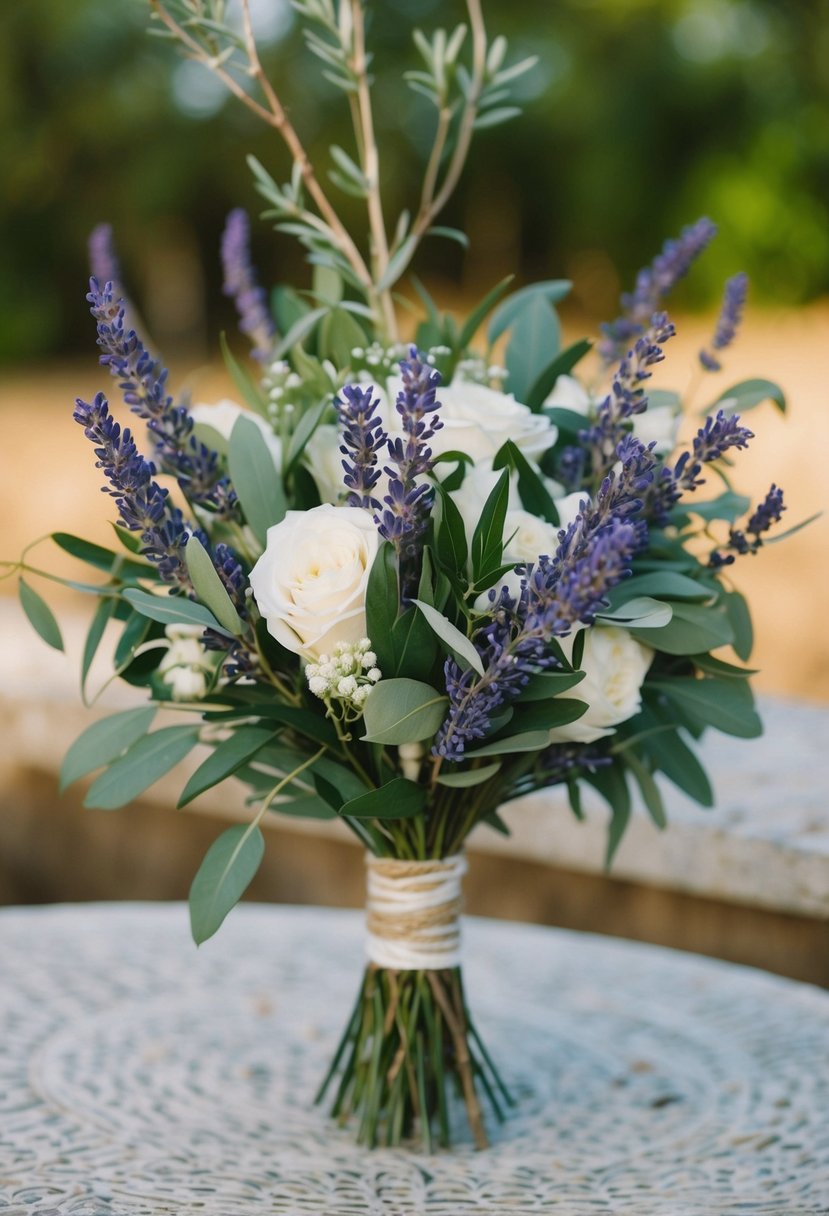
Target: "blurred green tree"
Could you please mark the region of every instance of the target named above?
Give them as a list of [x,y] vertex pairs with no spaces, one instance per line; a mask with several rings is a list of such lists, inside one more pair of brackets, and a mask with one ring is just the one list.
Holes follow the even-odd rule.
[[[465,179],[443,220],[468,230],[473,242],[469,253],[435,240],[422,251],[417,270],[478,290],[505,273],[574,277],[579,305],[612,314],[617,292],[670,234],[705,212],[719,223],[721,235],[701,265],[685,300],[711,300],[725,276],[740,268],[750,271],[755,299],[800,302],[829,290],[829,0],[783,5],[775,0],[540,0],[487,0],[488,25],[509,37],[513,56],[537,53],[541,62],[521,86],[526,110],[522,119],[479,135]],[[91,333],[83,305],[86,234],[101,219],[113,222],[128,281],[159,337],[190,342],[231,319],[220,294],[217,251],[224,215],[234,204],[259,209],[243,156],[251,150],[279,177],[286,160],[270,133],[233,101],[225,99],[209,75],[148,34],[145,0],[28,0],[0,11],[0,145],[5,187],[0,198],[0,359],[14,363],[80,349]],[[413,201],[431,136],[430,115],[402,78],[413,61],[410,39],[412,20],[426,28],[463,19],[461,0],[374,0],[370,31],[379,92],[378,121],[390,214]],[[324,161],[329,144],[349,138],[339,100],[307,55],[288,0],[263,0],[255,6],[270,68],[314,156]],[[300,255],[287,237],[270,237],[261,225],[253,237],[263,280],[304,279]]]

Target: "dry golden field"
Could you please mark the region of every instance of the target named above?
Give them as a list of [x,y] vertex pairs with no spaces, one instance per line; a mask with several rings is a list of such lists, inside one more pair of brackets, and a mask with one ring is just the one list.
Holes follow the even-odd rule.
[[[90,448],[71,417],[73,397],[110,389],[108,379],[91,354],[75,365],[32,368],[4,375],[0,384],[3,441],[0,486],[0,557],[15,558],[26,542],[58,528],[109,543],[109,520],[114,514],[101,494]],[[829,495],[829,305],[828,301],[795,311],[749,311],[741,337],[728,357],[726,371],[705,381],[694,405],[701,407],[734,381],[760,375],[779,381],[789,400],[789,417],[783,418],[768,404],[749,416],[757,437],[748,452],[741,454],[734,478],[737,489],[759,498],[774,479],[784,487],[789,508],[785,519],[788,526],[827,507]],[[782,544],[770,546],[755,558],[743,558],[732,569],[734,580],[753,605],[757,639],[753,664],[761,669],[755,685],[762,690],[829,702],[829,514]],[[696,351],[709,334],[712,318],[679,318],[678,334],[654,383],[681,389],[688,381]],[[229,391],[222,372],[207,367],[186,376],[195,400],[213,400]],[[47,543],[30,555],[31,562],[68,574],[81,572]],[[66,591],[37,583],[53,603],[66,602]],[[592,329],[569,323],[568,337],[578,337]],[[14,593],[13,579],[0,584],[5,593]]]

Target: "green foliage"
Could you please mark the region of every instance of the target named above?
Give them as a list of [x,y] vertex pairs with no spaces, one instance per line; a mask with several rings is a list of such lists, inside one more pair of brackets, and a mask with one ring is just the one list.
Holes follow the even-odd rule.
[[258,870],[264,855],[264,838],[258,825],[235,825],[226,830],[213,844],[206,855],[194,879],[190,890],[189,901],[192,937],[198,946],[209,939],[219,928],[228,914],[239,900]]
[[364,718],[366,732],[363,738],[369,742],[400,745],[430,739],[438,729],[445,715],[448,702],[447,697],[423,682],[406,678],[384,679],[374,688],[365,705]]
[[170,726],[141,737],[127,748],[126,752],[110,763],[109,767],[93,782],[84,801],[85,807],[109,810],[119,808],[136,799],[184,758],[198,742],[198,728],[191,726]]
[[19,599],[22,607],[31,625],[42,639],[51,647],[60,651],[64,649],[62,635],[57,621],[48,605],[40,595],[20,577],[18,584]]
[[244,628],[237,612],[225,589],[209,555],[196,535],[191,535],[185,547],[185,556],[188,572],[196,594],[203,605],[211,611],[218,622],[230,633],[237,636],[241,634]]
[[70,747],[63,760],[60,772],[60,787],[61,793],[76,780],[112,762],[148,732],[157,711],[153,705],[119,712],[94,723],[83,732]]
[[140,614],[162,624],[180,624],[199,625],[206,629],[213,629],[227,636],[233,636],[231,632],[224,628],[209,610],[202,605],[178,596],[156,596],[137,589],[127,589],[122,597]]
[[266,543],[268,528],[282,520],[287,509],[287,500],[269,448],[263,443],[260,429],[247,418],[239,417],[234,425],[230,440],[228,462],[231,479],[236,490],[247,522],[262,545]]

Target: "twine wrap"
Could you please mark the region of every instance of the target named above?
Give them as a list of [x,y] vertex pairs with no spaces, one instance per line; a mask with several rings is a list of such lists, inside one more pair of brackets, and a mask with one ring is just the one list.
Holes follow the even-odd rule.
[[461,882],[467,868],[465,857],[457,855],[440,860],[410,861],[369,856],[367,860],[367,954],[371,962],[380,967],[397,970],[440,970],[460,966],[460,915],[462,907]]

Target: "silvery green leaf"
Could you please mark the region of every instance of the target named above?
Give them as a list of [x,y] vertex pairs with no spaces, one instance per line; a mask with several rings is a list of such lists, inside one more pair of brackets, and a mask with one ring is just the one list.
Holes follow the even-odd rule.
[[214,934],[245,891],[259,867],[264,853],[264,838],[258,825],[234,825],[226,830],[213,844],[206,855],[193,881],[189,896],[189,903],[192,935],[196,943],[200,945]]
[[406,678],[382,679],[373,689],[364,706],[365,741],[397,745],[424,741],[431,738],[442,724],[448,703],[448,698],[426,683]]
[[120,712],[92,724],[75,740],[68,750],[61,765],[59,786],[61,793],[73,782],[95,770],[111,763],[149,730],[156,713],[154,705]]
[[460,662],[476,671],[481,676],[485,675],[481,659],[472,642],[445,617],[433,607],[418,599],[412,601],[424,615],[431,628]]
[[137,798],[185,757],[198,742],[199,729],[192,726],[171,726],[142,737],[129,747],[125,754],[116,759],[92,784],[84,801],[84,806],[99,809],[117,809]]
[[56,619],[50,608],[42,597],[21,578],[18,585],[20,603],[31,625],[42,639],[52,648],[63,651],[64,647],[61,632]]
[[185,548],[185,560],[193,587],[200,601],[211,611],[222,626],[235,636],[239,636],[243,631],[243,624],[213,564],[212,560],[196,535],[190,535]]

